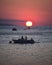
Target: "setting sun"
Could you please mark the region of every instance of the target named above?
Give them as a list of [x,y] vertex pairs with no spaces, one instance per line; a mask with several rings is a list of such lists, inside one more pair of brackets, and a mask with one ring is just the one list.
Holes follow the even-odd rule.
[[32,26],[32,22],[31,21],[27,21],[26,24],[26,26],[31,27]]

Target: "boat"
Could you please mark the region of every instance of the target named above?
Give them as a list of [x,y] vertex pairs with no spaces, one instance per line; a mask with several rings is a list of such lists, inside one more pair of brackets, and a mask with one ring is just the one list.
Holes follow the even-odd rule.
[[26,44],[30,44],[35,43],[34,40],[23,40],[19,39],[17,40],[13,40],[14,43]]
[[24,40],[23,36],[22,35],[21,39],[17,39],[17,40],[14,39],[8,43],[12,43],[13,42],[15,44],[32,44],[36,42],[31,38],[29,41],[26,36]]
[[13,28],[12,31],[17,31],[17,29],[15,28]]

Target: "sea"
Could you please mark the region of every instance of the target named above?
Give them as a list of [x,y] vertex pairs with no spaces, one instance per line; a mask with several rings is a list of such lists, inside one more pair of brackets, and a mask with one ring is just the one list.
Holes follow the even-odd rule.
[[[37,26],[31,27],[29,30],[28,27],[22,26],[7,25],[0,25],[0,65],[52,65],[52,26]],[[16,39],[21,38],[22,35],[25,39],[25,37],[26,35],[28,40],[29,39],[33,38],[34,40],[35,41],[40,43],[28,44],[9,44],[9,41],[12,41],[12,39]],[[16,31],[15,31],[11,29],[16,28]]]

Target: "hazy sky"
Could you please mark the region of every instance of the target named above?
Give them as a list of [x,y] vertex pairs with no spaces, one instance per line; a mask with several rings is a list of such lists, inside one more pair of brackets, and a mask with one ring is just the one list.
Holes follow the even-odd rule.
[[0,18],[5,19],[10,19],[23,20],[32,20],[35,25],[36,22],[36,25],[52,25],[52,0],[0,0],[0,8],[1,6],[0,14],[1,14]]

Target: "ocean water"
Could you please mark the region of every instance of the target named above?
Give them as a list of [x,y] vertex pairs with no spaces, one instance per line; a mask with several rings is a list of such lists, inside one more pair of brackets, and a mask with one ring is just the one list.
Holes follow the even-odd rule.
[[[52,65],[52,26],[44,26],[32,27],[31,29],[27,29],[26,27],[12,26],[0,26],[0,65]],[[10,41],[13,39],[17,39],[21,37],[23,35],[25,39],[25,36],[29,37],[27,38],[29,39],[33,38],[35,40],[33,41],[39,42],[41,43],[29,44],[23,44],[25,45],[17,44],[9,44],[9,40]],[[17,28],[17,31],[12,31],[12,28],[15,28],[13,27]]]
[[[43,26],[33,27],[30,29],[29,29],[26,27],[12,26],[0,26],[0,44],[3,43],[7,43],[11,40],[13,39],[17,39],[21,37],[23,35],[25,39],[25,35],[26,37],[27,35],[28,39],[32,38],[36,41],[42,43],[46,43],[44,42],[48,43],[52,43],[52,26]],[[14,27],[18,30],[16,31],[12,31],[12,27],[13,29]]]

